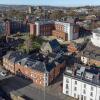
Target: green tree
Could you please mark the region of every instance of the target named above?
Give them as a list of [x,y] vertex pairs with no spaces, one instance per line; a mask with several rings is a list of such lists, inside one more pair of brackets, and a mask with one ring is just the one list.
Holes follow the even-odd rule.
[[50,18],[55,20],[60,19],[64,16],[64,15],[63,11],[59,10],[55,10],[57,11],[53,11],[50,15]]
[[28,35],[24,43],[25,49],[27,54],[28,53],[33,49],[33,38]]
[[20,44],[17,48],[17,50],[21,51],[28,54],[33,48],[33,38],[28,35],[27,35],[23,44]]

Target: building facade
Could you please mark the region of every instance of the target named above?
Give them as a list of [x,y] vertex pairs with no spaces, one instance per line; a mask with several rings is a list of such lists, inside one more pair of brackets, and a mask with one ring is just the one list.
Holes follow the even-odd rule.
[[[33,30],[36,30],[36,36],[51,36],[52,35],[59,39],[65,40],[68,41],[75,39],[77,39],[79,35],[78,36],[79,32],[79,26],[78,25],[66,22],[62,22],[52,21],[45,21],[47,20],[43,21],[42,20],[40,21],[35,22],[36,27],[31,27],[30,25],[30,28],[35,28]],[[32,29],[30,29],[30,33],[32,33],[32,30],[31,32]]]
[[70,41],[71,40],[79,38],[78,37],[79,27],[76,25],[71,23],[63,22],[55,22],[55,30],[53,31],[53,35],[60,39],[66,40]]
[[52,40],[46,43],[42,43],[44,44],[41,46],[41,51],[45,53],[59,53],[63,50],[61,50],[61,46],[59,42],[55,39],[53,40]]
[[23,32],[21,33],[25,32],[28,32],[29,31],[28,28],[28,24],[26,22],[22,21],[19,21],[15,20],[17,21],[13,20],[5,20],[4,24],[5,22],[5,34],[10,35],[10,34],[14,34],[18,32]]
[[[27,55],[22,55],[21,53],[15,52],[9,52],[8,54],[3,57],[3,64],[4,68],[12,73],[22,77],[27,78],[33,81],[33,85],[34,84],[38,86],[46,86],[50,85],[50,84],[61,72],[65,67],[65,63],[66,63],[63,57],[61,57],[61,56],[57,58],[56,56],[52,58],[53,57],[48,56],[50,57],[46,57],[46,56],[39,53],[33,54],[29,57],[25,56]],[[55,59],[56,58],[58,59]]]
[[[78,69],[70,69],[72,70],[68,69],[66,70],[63,77],[63,93],[66,95],[68,95],[78,99],[79,100],[100,100],[100,74],[98,69],[97,72],[95,68],[94,70],[92,69],[86,69],[86,66],[79,67],[80,65],[79,66],[78,64]],[[93,78],[95,77],[96,79]],[[93,71],[95,72],[92,72]]]
[[36,34],[36,27],[35,23],[31,23],[29,24],[30,28],[30,35],[31,35],[35,36]]
[[52,35],[52,31],[54,27],[54,25],[53,21],[37,21],[39,22],[35,22],[36,28],[36,36],[48,36]]
[[99,67],[100,67],[100,35],[99,37],[100,33],[100,29],[98,28],[97,30],[96,28],[93,32],[93,34],[91,38],[91,41],[88,43],[87,44],[81,55],[81,61],[85,64],[91,65],[95,65]]

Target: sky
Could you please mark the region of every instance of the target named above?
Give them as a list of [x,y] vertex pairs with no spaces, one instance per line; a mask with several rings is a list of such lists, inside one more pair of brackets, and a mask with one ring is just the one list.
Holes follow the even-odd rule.
[[64,7],[71,6],[78,6],[91,5],[100,5],[100,0],[0,0],[0,4],[5,4],[14,5],[12,4],[16,5],[14,4],[19,5],[47,5],[60,6],[66,6]]

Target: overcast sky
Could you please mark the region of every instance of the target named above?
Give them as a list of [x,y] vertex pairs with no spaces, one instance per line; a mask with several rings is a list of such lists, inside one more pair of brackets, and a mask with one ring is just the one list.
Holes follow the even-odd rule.
[[0,4],[9,4],[13,5],[11,4],[22,5],[20,4],[29,5],[47,5],[60,6],[66,6],[64,7],[71,6],[77,6],[90,5],[100,5],[100,0],[0,0]]

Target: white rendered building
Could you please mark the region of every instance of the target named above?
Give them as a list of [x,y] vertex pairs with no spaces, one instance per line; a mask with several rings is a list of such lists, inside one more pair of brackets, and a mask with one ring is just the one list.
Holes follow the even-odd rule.
[[70,69],[66,69],[66,71],[63,76],[63,93],[66,95],[68,95],[78,99],[79,100],[100,100],[100,73],[99,69],[98,71],[95,69],[88,69],[90,68],[86,69],[84,66],[77,64],[77,68],[76,70],[74,69],[68,68]]
[[62,31],[65,32],[68,36],[68,41],[70,41],[74,39],[77,39],[79,35],[78,32],[75,31],[75,24],[67,22],[63,22],[55,21],[55,26],[56,24],[59,28],[59,26],[63,26],[64,30]]
[[92,34],[93,33],[91,40],[93,44],[94,45],[100,47],[100,28],[96,28],[98,29],[93,30]]

